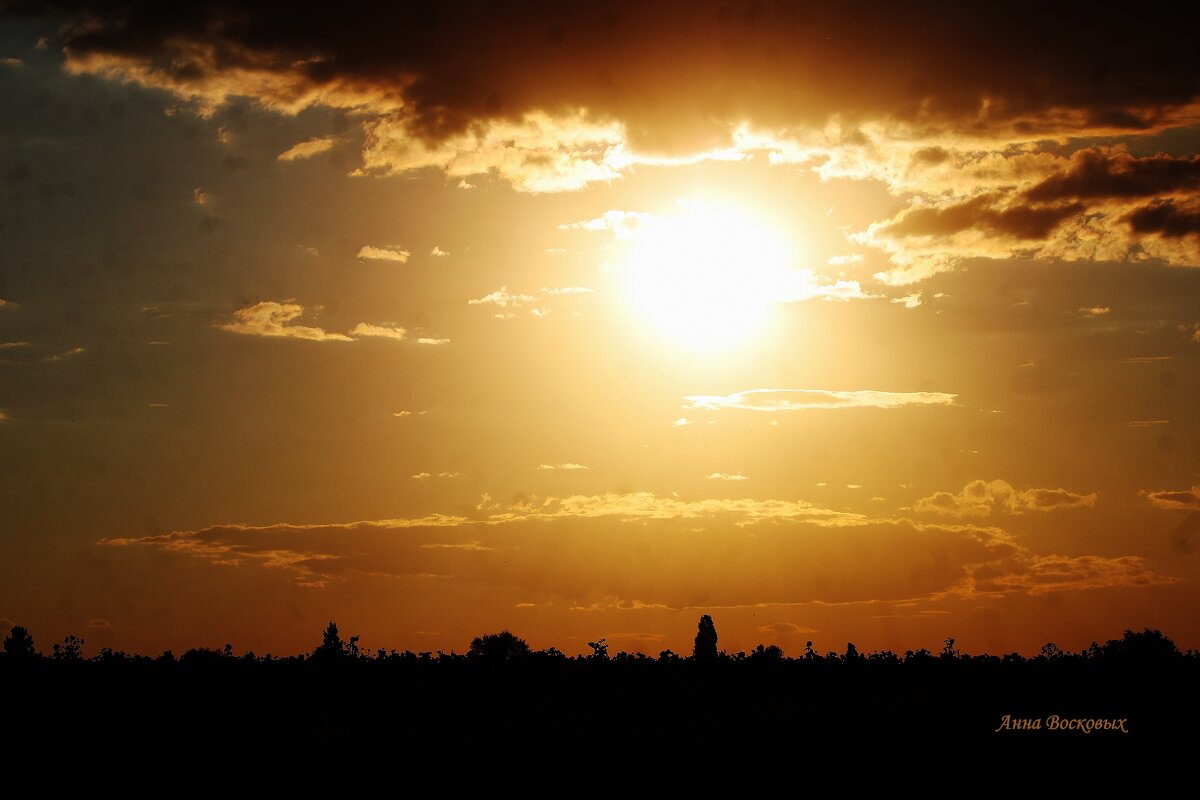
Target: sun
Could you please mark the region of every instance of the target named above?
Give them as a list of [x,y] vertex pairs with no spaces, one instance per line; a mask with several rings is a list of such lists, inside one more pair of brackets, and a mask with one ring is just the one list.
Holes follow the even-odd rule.
[[641,226],[633,237],[626,264],[625,289],[629,302],[652,327],[676,344],[695,350],[722,349],[741,344],[761,329],[786,277],[788,253],[777,234],[743,210],[700,202],[680,201],[681,213],[670,217],[655,217]]

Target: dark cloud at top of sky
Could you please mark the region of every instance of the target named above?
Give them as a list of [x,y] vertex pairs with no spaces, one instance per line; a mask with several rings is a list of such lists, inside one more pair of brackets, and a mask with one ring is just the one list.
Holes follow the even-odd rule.
[[742,120],[770,129],[825,122],[832,114],[847,122],[882,118],[931,130],[1032,137],[1044,133],[1144,130],[1192,118],[1200,87],[1200,54],[1189,26],[1164,24],[1164,15],[1142,5],[1135,14],[1105,15],[1090,4],[1005,3],[1001,6],[941,3],[876,4],[753,2],[521,2],[345,2],[334,5],[209,0],[186,3],[64,1],[6,3],[9,13],[39,16],[62,23],[60,41],[75,69],[115,68],[142,81],[218,103],[225,95],[248,94],[276,107],[292,109],[313,102],[403,112],[411,131],[433,142],[463,131],[478,121],[578,109],[626,123],[630,141],[644,149],[679,151],[718,144]]

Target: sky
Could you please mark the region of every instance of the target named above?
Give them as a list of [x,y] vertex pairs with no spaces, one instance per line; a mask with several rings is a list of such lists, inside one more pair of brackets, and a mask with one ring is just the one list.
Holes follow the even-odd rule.
[[1200,56],[1188,28],[1159,13],[1106,17],[1085,4],[984,6],[744,2],[424,3],[96,3],[0,3],[0,626],[26,625],[43,651],[70,633],[97,647],[149,653],[203,646],[286,654],[312,650],[329,619],[370,648],[464,651],[474,635],[509,628],[533,645],[577,653],[602,636],[614,651],[689,653],[700,614],[712,614],[725,651],[776,643],[786,651],[939,649],[948,636],[965,652],[1035,652],[1048,641],[1070,650],[1147,627],[1200,648],[1200,106]]

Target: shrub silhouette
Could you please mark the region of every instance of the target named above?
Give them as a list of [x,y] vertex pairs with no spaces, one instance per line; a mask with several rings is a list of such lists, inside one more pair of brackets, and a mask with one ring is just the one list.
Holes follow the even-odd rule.
[[502,662],[513,660],[527,655],[531,652],[528,644],[522,639],[507,630],[503,630],[499,633],[482,635],[473,639],[468,652],[468,657],[481,658],[487,661]]
[[710,615],[705,614],[699,619],[698,630],[694,643],[693,658],[698,661],[709,662],[717,660],[718,656],[717,646],[718,638],[713,621]]

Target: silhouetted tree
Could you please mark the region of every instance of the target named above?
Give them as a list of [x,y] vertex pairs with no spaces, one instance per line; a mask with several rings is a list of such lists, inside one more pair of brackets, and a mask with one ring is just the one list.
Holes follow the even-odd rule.
[[1099,654],[1105,657],[1114,657],[1129,661],[1148,662],[1166,660],[1179,655],[1179,650],[1173,641],[1156,629],[1146,629],[1139,633],[1127,629],[1120,640],[1109,640],[1103,647],[1099,648]]
[[468,652],[468,657],[482,658],[489,661],[508,661],[528,655],[530,651],[528,644],[522,639],[507,630],[503,630],[499,633],[493,634],[487,634],[473,639]]
[[[348,642],[341,640],[336,623],[330,621],[323,634],[322,644],[314,651],[313,657],[318,659],[327,660],[346,658],[356,658],[361,654],[358,645],[359,635],[352,636]],[[233,650],[227,645],[231,656]]]
[[1049,642],[1041,648],[1040,654],[1040,658],[1048,660],[1056,660],[1067,656],[1054,642]]
[[856,647],[852,642],[848,642],[845,657],[846,660],[853,660],[858,659],[860,655]]
[[699,620],[697,633],[694,644],[693,658],[698,661],[715,661],[718,657],[717,644],[718,638],[713,621],[710,615],[705,614]]
[[5,654],[14,659],[25,659],[34,657],[36,653],[33,640],[27,629],[21,626],[13,626],[9,634],[3,642],[3,649]]
[[595,642],[588,642],[588,646],[592,648],[593,652],[591,657],[598,660],[606,660],[609,658],[608,653],[608,646],[605,638],[601,638]]
[[51,658],[60,661],[77,661],[82,660],[82,647],[84,644],[84,640],[69,634],[61,645],[57,644],[53,645]]
[[750,652],[749,657],[754,659],[771,660],[782,660],[784,656],[783,650],[775,645],[766,646],[759,644],[755,649]]

